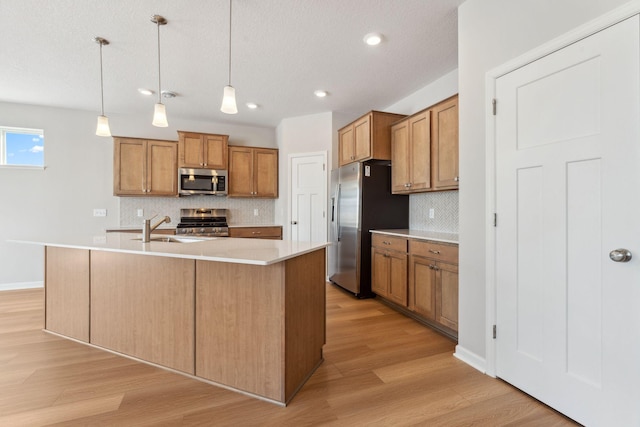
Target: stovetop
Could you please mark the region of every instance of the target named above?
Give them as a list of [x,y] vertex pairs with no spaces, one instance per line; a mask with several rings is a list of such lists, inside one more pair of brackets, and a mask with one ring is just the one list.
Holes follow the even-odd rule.
[[181,209],[181,215],[180,222],[177,226],[176,230],[176,234],[185,234],[212,237],[224,237],[228,236],[227,209],[199,208],[193,209]]

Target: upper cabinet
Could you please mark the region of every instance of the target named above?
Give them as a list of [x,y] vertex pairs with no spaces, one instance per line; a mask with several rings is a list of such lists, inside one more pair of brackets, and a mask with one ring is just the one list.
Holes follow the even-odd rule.
[[360,118],[339,130],[339,165],[342,166],[350,163],[372,159],[391,160],[390,135],[390,128],[391,124],[406,116],[403,115],[375,111],[371,111]]
[[431,186],[431,144],[430,111],[426,110],[402,121],[392,126],[391,130],[392,148],[392,193],[406,193],[430,190]]
[[178,167],[191,168],[220,169],[225,171],[228,167],[228,162],[227,158],[228,148],[228,135],[208,134],[178,131],[179,137],[179,141],[178,148],[179,152],[178,159]]
[[400,194],[458,189],[458,99],[457,95],[394,124],[391,129],[392,193]]
[[438,190],[445,189],[457,189],[459,180],[459,155],[458,134],[459,130],[458,113],[458,97],[457,95],[438,104],[431,108],[432,116],[432,155],[433,159],[432,166],[433,187]]
[[143,139],[114,137],[114,195],[119,196],[177,196],[177,160],[178,144],[174,141],[149,140]]
[[228,193],[228,197],[278,198],[278,149],[272,149],[238,146],[229,146]]

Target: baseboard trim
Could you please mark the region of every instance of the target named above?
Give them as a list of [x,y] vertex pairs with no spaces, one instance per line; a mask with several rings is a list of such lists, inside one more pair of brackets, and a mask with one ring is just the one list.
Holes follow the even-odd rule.
[[486,374],[486,360],[474,353],[466,349],[458,344],[455,350],[454,357],[455,357],[481,372]]
[[34,288],[44,288],[44,281],[36,281],[34,282],[26,282],[12,283],[0,284],[0,291],[11,290],[31,289]]

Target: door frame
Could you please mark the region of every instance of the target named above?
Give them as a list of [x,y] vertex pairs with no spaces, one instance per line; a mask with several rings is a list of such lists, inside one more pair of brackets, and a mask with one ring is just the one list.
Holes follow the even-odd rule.
[[287,183],[288,181],[287,196],[288,200],[287,207],[287,235],[290,240],[291,238],[292,204],[293,203],[292,196],[292,163],[294,158],[321,156],[323,157],[324,171],[324,186],[323,190],[324,198],[323,196],[324,206],[323,204],[326,235],[328,241],[329,232],[328,211],[327,213],[328,199],[329,176],[327,159],[328,157],[328,151],[316,151],[314,152],[308,152],[289,154],[288,156],[287,173]]
[[[640,14],[640,0],[634,0],[576,28],[530,51],[487,72],[485,79],[485,98],[486,152],[485,163],[486,177],[485,218],[487,219],[485,228],[486,236],[486,242],[485,246],[486,260],[485,291],[486,295],[485,308],[486,335],[485,373],[496,378],[497,360],[496,343],[493,337],[493,327],[497,321],[496,230],[494,223],[494,214],[498,214],[497,220],[499,224],[499,214],[496,210],[496,124],[493,112],[493,102],[496,92],[496,83],[497,79],[515,70],[579,41],[635,15]],[[496,107],[499,114],[500,104],[498,99]]]

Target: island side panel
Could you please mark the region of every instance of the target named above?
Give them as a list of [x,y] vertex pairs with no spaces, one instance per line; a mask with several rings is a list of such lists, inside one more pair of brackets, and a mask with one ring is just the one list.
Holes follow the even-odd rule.
[[112,252],[91,251],[91,343],[103,347],[194,375],[194,359],[195,261],[187,259],[151,256]]
[[89,283],[90,277],[89,272],[90,254],[88,250],[46,246],[45,254],[45,329],[62,335],[86,342],[89,342]]
[[286,318],[285,329],[286,333],[285,356],[286,400],[291,399],[295,393],[299,389],[322,360],[322,348],[326,341],[325,327],[326,323],[326,287],[325,248],[286,261],[285,314]]
[[264,266],[198,260],[196,266],[196,375],[218,383],[284,403],[284,263]]

